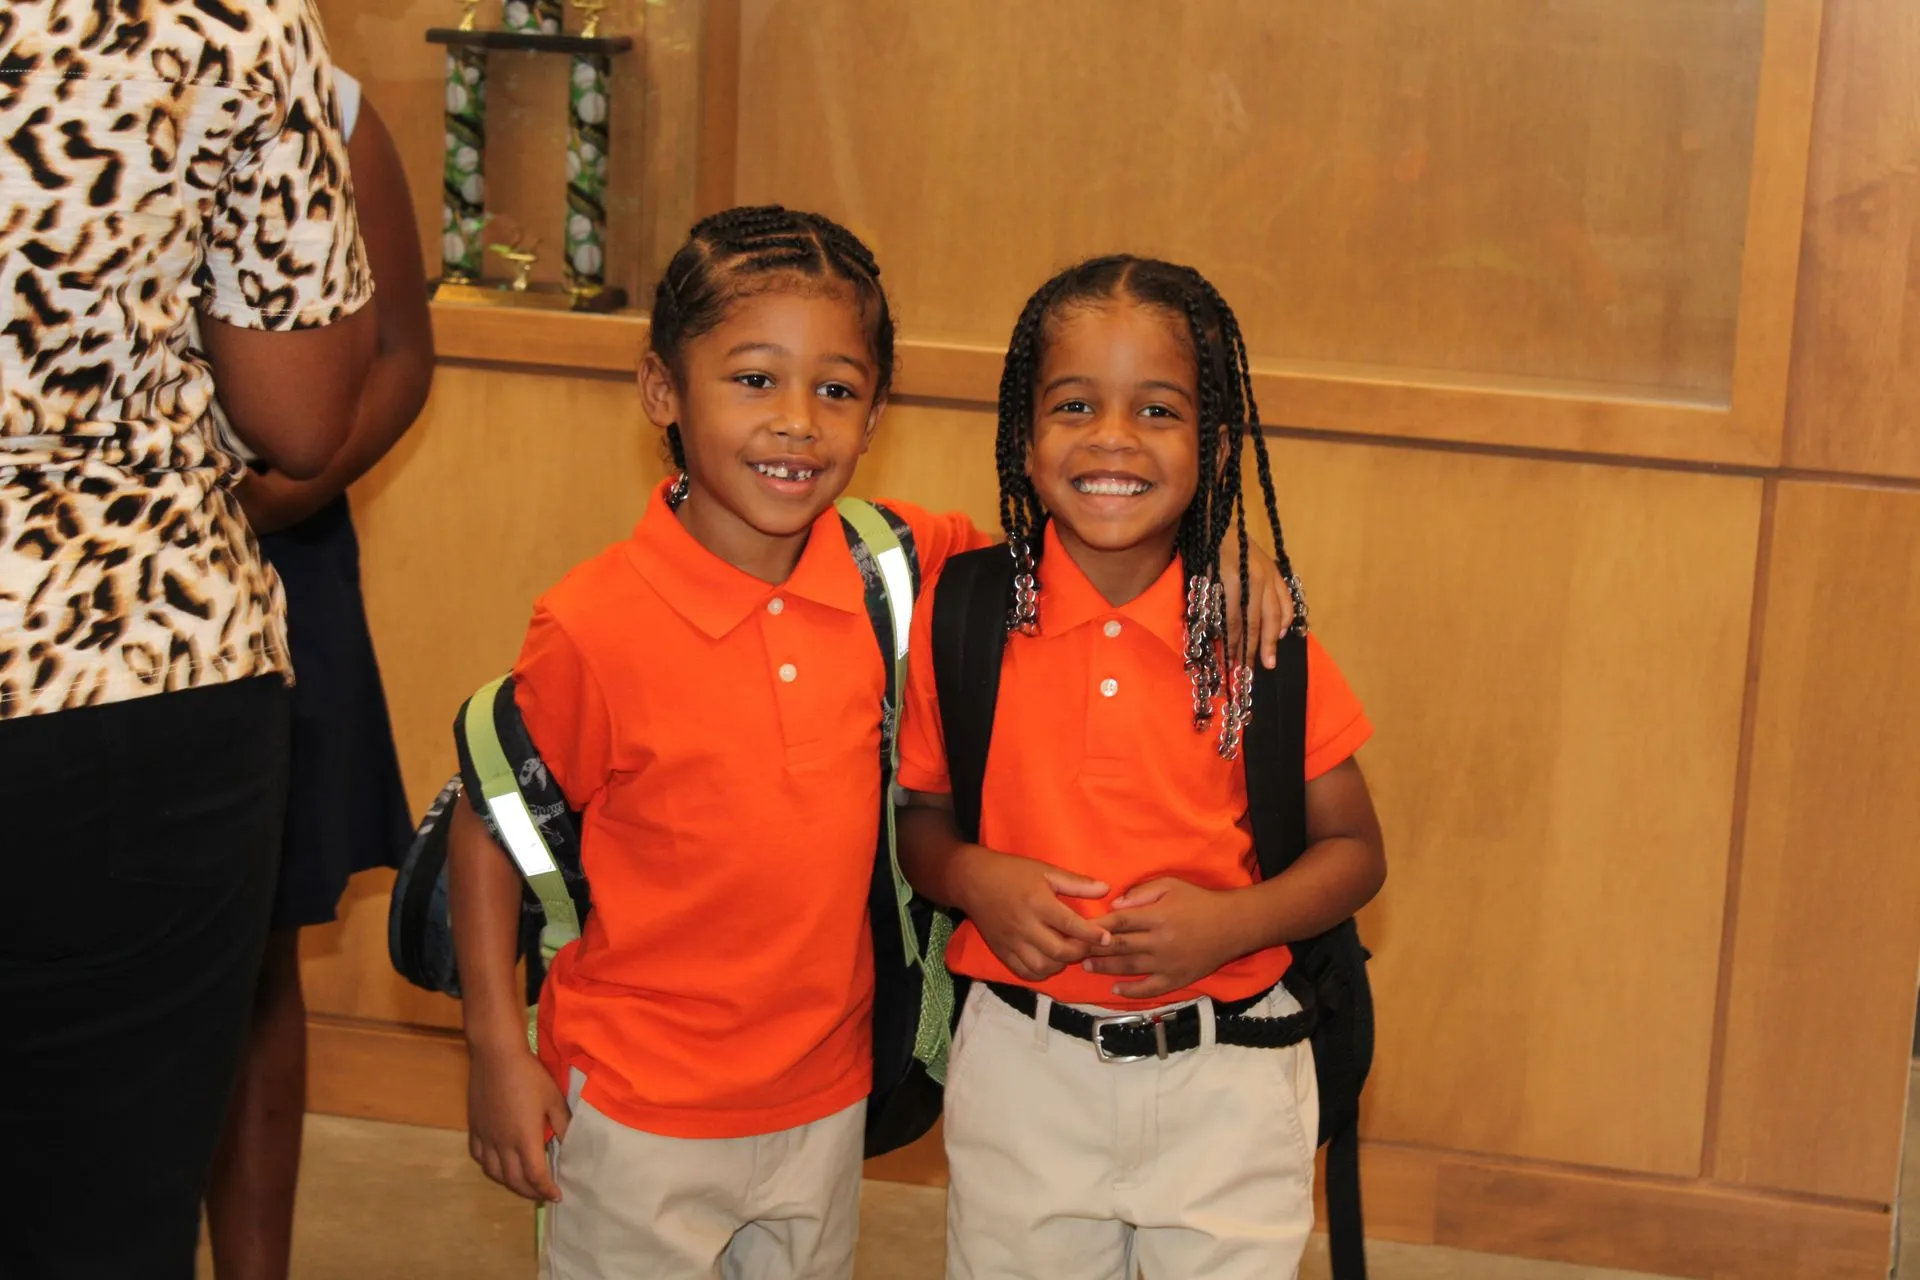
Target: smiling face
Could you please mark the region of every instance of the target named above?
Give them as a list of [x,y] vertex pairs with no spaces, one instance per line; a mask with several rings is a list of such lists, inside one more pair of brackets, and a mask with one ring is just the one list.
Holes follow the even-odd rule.
[[716,326],[685,342],[679,354],[678,376],[656,355],[649,355],[640,376],[648,416],[661,428],[677,423],[685,454],[688,494],[678,513],[682,523],[707,549],[756,576],[782,581],[798,557],[813,523],[844,491],[879,419],[876,362],[863,309],[850,290],[829,285],[800,291],[770,290],[738,298]]
[[1195,495],[1198,477],[1198,384],[1193,349],[1181,323],[1165,311],[1122,298],[1070,306],[1048,324],[1036,378],[1032,438],[1026,470],[1069,553],[1107,597],[1146,589],[1172,558],[1181,519]]

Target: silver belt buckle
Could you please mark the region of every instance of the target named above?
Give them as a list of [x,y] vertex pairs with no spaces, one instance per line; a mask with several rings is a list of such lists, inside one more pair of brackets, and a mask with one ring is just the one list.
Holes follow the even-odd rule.
[[[1099,1060],[1107,1063],[1120,1064],[1143,1061],[1151,1057],[1164,1060],[1169,1056],[1164,1018],[1162,1013],[1130,1013],[1094,1017],[1092,1031],[1092,1042]],[[1156,1053],[1130,1055],[1113,1053],[1104,1045],[1102,1034],[1108,1027],[1149,1026],[1153,1029]]]

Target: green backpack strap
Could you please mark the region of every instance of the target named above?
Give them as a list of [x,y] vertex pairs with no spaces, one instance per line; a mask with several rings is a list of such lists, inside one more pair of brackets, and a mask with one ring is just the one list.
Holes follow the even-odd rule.
[[[900,705],[907,683],[907,654],[914,601],[913,576],[905,548],[885,515],[874,505],[861,499],[843,498],[835,502],[838,513],[859,538],[876,573],[891,622],[890,653],[883,655],[889,662],[882,739],[883,764],[889,783],[897,770]],[[919,947],[908,908],[913,893],[899,866],[895,812],[890,795],[882,805],[885,842],[890,859],[905,953],[912,959],[919,958]]]
[[955,989],[943,957],[954,926],[945,912],[929,912],[927,936],[923,941],[914,922],[915,895],[899,865],[895,801],[899,791],[894,779],[899,764],[898,730],[908,677],[908,652],[918,575],[911,555],[884,511],[861,499],[840,499],[836,509],[861,544],[855,552],[872,601],[876,587],[885,600],[888,628],[876,616],[875,627],[889,662],[882,747],[883,764],[890,791],[883,804],[884,836],[890,864],[904,953],[908,964],[920,966],[923,980],[914,1055],[936,1083],[944,1083],[954,1021]]
[[542,958],[549,964],[560,949],[580,936],[580,921],[564,876],[525,801],[496,727],[495,704],[506,678],[499,678],[480,688],[466,704],[462,726],[467,750],[482,791],[481,797],[502,843],[543,907],[545,921],[541,933]]

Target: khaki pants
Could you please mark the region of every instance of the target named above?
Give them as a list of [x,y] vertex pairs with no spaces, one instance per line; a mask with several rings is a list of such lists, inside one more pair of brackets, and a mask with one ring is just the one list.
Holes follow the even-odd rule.
[[[1205,1002],[1202,1045],[1188,1052],[1132,1063],[1104,1063],[1090,1043],[1049,1029],[1044,996],[1036,1019],[1018,1013],[980,985],[969,996],[956,1039],[946,1098],[945,1135],[949,1169],[948,1280],[1128,1280],[1137,1265],[1150,1280],[1276,1280],[1295,1275],[1313,1222],[1312,1186],[1319,1098],[1309,1045],[1256,1050],[1214,1044],[1210,1002]],[[1251,1016],[1285,1016],[1300,1006],[1278,988],[1249,1012]]]
[[569,1095],[573,1113],[565,1141],[553,1148],[555,1177],[563,1199],[549,1208],[541,1280],[850,1280],[859,1216],[865,1102],[808,1125],[767,1135],[734,1139],[675,1139],[637,1131],[611,1120],[579,1097],[583,1078],[576,1072]]

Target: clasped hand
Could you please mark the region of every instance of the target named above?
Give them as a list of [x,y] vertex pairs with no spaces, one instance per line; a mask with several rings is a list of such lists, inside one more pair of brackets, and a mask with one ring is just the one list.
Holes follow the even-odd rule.
[[1111,891],[1106,883],[1038,861],[975,846],[970,852],[962,906],[996,956],[1022,982],[1044,982],[1076,963],[1091,973],[1127,978],[1114,986],[1114,995],[1127,999],[1149,999],[1185,988],[1245,953],[1241,913],[1231,892],[1204,889],[1175,877],[1163,877],[1143,883],[1113,901],[1107,914],[1088,920],[1067,902],[1069,898],[1101,900]]

